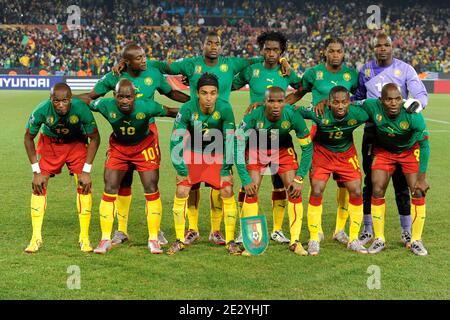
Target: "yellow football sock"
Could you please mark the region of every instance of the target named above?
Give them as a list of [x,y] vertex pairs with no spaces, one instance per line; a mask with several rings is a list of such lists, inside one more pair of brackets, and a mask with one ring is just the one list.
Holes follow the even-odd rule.
[[294,244],[297,240],[299,242],[302,225],[303,213],[303,208],[302,199],[300,198],[295,199],[289,198],[288,203],[288,211],[290,230],[290,245]]
[[89,240],[89,231],[92,209],[92,193],[82,194],[81,190],[77,190],[77,206],[80,228],[79,241],[84,240]]
[[238,195],[238,214],[240,218],[242,213],[242,208],[245,198],[245,192],[243,188],[241,188]]
[[426,216],[426,209],[425,198],[412,198],[411,203],[411,216],[413,221],[412,222],[412,231],[411,242],[418,240],[421,240]]
[[187,202],[187,214],[188,218],[189,228],[198,232],[199,230],[198,226],[199,214],[200,189],[191,189]]
[[148,240],[158,240],[158,232],[160,228],[161,221],[162,215],[162,204],[159,191],[151,194],[145,193],[146,203],[146,213],[148,230],[149,236]]
[[43,220],[46,208],[46,192],[44,191],[42,195],[37,195],[33,193],[31,196],[30,208],[31,208],[32,231],[32,239],[42,239],[42,232],[41,234],[42,228]]
[[132,197],[131,188],[120,188],[119,191],[116,202],[117,215],[118,223],[118,231],[120,231],[124,233],[124,234],[128,234],[127,228],[128,224],[129,214]]
[[235,227],[236,223],[237,211],[236,203],[233,195],[232,197],[228,198],[222,198],[223,204],[223,211],[225,226],[225,231],[226,243],[227,243],[235,238]]
[[188,198],[179,198],[175,195],[174,199],[173,208],[174,223],[175,225],[176,237],[177,239],[182,241],[184,240],[185,228],[186,217],[187,203]]
[[[222,203],[222,199],[220,195],[220,191],[215,189],[211,188],[210,195],[210,204],[211,226],[211,232],[218,231],[220,230],[221,223],[222,219],[222,217],[225,213],[225,208],[223,208],[223,213],[221,208],[225,205]],[[233,198],[234,205],[236,208],[236,205],[234,201],[234,196]]]
[[319,241],[319,236],[320,228],[319,228],[321,220],[322,212],[323,208],[322,207],[322,197],[318,197],[310,196],[309,200],[307,216],[308,229],[310,234],[310,240]]
[[339,187],[337,189],[337,211],[336,222],[335,233],[337,233],[345,229],[345,227],[349,214],[348,210],[349,206],[349,195],[348,191],[344,186],[343,188]]
[[[322,215],[319,216],[318,225],[318,233],[325,234],[323,233],[322,224]],[[308,193],[308,199],[310,199],[311,193],[311,188],[310,186]]]
[[258,209],[259,211],[258,204],[258,197],[255,197],[251,198],[246,196],[242,207],[241,218],[255,216],[259,215],[258,214]]
[[349,238],[349,243],[350,243],[354,240],[358,239],[358,236],[360,228],[362,223],[363,215],[363,201],[361,197],[360,198],[350,199],[349,198],[348,209],[348,213],[350,217]]
[[371,210],[373,227],[375,238],[379,238],[383,241],[385,241],[384,229],[385,219],[385,213],[386,209],[385,204],[385,199],[383,198],[376,198],[372,197],[371,204]]
[[284,217],[284,213],[286,205],[286,192],[284,188],[280,189],[274,189],[272,192],[272,202],[273,224],[273,232],[283,229],[282,228]]
[[115,212],[116,208],[115,207],[115,203],[117,196],[116,194],[111,194],[103,193],[102,200],[101,200],[99,209],[100,215],[100,223],[102,235],[102,240],[111,240],[111,235],[113,227]]

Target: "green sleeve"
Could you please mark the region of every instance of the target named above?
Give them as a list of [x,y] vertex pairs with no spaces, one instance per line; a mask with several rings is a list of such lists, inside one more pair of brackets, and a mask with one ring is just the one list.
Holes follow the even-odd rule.
[[301,84],[304,90],[310,93],[314,85],[315,75],[314,71],[312,68],[308,68],[303,75],[301,82]]
[[189,110],[182,106],[174,122],[170,143],[170,147],[171,159],[173,165],[178,175],[183,176],[188,176],[188,169],[184,161],[183,154],[184,146],[183,139],[186,134],[188,126],[189,118]]
[[311,107],[302,106],[296,110],[300,114],[303,119],[311,119],[311,120],[316,118],[316,117],[315,113]]
[[300,87],[302,79],[300,78],[294,70],[291,70],[289,77],[289,85],[294,88],[297,89]]
[[352,77],[351,82],[351,86],[350,91],[353,95],[355,93],[357,88],[358,88],[358,76],[359,76],[357,71],[356,70],[352,68],[351,77]]
[[167,115],[167,111],[164,107],[164,106],[157,102],[149,99],[146,99],[145,103],[150,107],[150,116],[153,117],[164,117]]
[[159,93],[164,94],[164,95],[169,93],[172,91],[172,87],[170,85],[167,81],[165,76],[161,73],[160,76],[160,84],[158,89],[157,89]]
[[427,171],[430,154],[430,150],[428,138],[430,136],[426,127],[425,121],[422,114],[419,114],[412,114],[413,118],[413,128],[415,131],[415,135],[419,144],[420,153],[419,160],[419,169],[420,173],[424,173]]
[[96,84],[94,87],[94,92],[101,96],[102,96],[106,94],[110,91],[116,90],[115,89],[115,87],[119,79],[119,78],[113,75],[112,72],[108,72],[110,73],[105,74]]
[[248,136],[247,131],[253,128],[253,122],[252,113],[248,113],[250,114],[245,115],[239,126],[239,127],[236,131],[234,149],[234,160],[237,171],[240,178],[243,186],[249,185],[252,181],[250,176],[246,167],[245,153],[246,145],[248,140]]
[[195,67],[193,62],[191,58],[186,58],[184,59],[180,59],[173,62],[169,63],[165,61],[154,61],[152,62],[154,67],[160,70],[161,73],[166,74],[176,75],[181,74],[190,77],[194,74],[194,69]]
[[234,74],[236,74],[240,72],[247,67],[251,65],[256,63],[260,63],[264,62],[264,58],[260,56],[256,57],[250,58],[245,58],[231,57],[233,66]]
[[224,139],[224,146],[223,151],[224,149],[223,159],[224,159],[221,171],[221,176],[228,176],[230,175],[233,162],[232,151],[232,147],[234,143],[235,131],[236,127],[235,124],[235,120],[231,105],[227,109],[224,115],[222,130],[225,136]]
[[295,129],[296,136],[302,150],[301,159],[298,170],[297,169],[296,175],[301,177],[305,177],[307,173],[310,168],[312,162],[313,144],[312,144],[309,131],[305,121],[301,116],[299,112],[294,114],[293,127],[294,131]]
[[104,108],[103,99],[98,99],[91,101],[89,105],[89,109],[94,112],[98,112],[102,113],[102,112]]
[[365,99],[363,103],[359,105],[368,115],[368,118],[373,121],[374,119],[374,115],[376,112],[376,103],[377,99]]
[[[91,134],[98,130],[98,128],[94,117],[92,113],[87,106],[86,104],[84,107],[80,108],[80,118],[81,122],[83,125],[86,134]],[[85,104],[84,102],[80,101],[80,103]]]
[[45,118],[39,107],[37,107],[32,113],[29,118],[28,123],[27,121],[26,127],[31,135],[37,135],[40,129],[42,124],[45,122]]
[[250,72],[251,74],[251,67],[249,66],[247,67],[236,75],[234,76],[233,83],[233,89],[237,90],[243,87],[247,84],[248,84],[250,79],[249,74]]

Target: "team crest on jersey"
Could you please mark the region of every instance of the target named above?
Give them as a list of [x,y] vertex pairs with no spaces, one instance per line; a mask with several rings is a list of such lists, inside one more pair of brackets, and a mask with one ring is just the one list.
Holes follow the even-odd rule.
[[215,120],[219,120],[221,117],[221,115],[219,111],[215,111],[212,116],[213,119]]
[[145,114],[141,112],[140,112],[136,114],[136,118],[137,120],[141,120],[145,119]]
[[401,129],[405,130],[409,128],[409,123],[406,121],[401,121],[399,125]]
[[355,119],[352,119],[348,120],[347,124],[350,126],[356,125],[357,124],[357,120]]
[[110,118],[115,119],[116,119],[117,116],[115,112],[111,112],[110,114]]
[[396,69],[394,70],[394,74],[396,77],[400,77],[402,73],[400,69]]
[[254,69],[253,72],[253,76],[254,78],[258,78],[260,73],[260,69]]
[[351,80],[351,76],[350,73],[346,72],[345,74],[344,72],[343,79],[346,81],[350,81]]
[[382,119],[382,115],[381,114],[377,114],[376,116],[376,120],[379,121],[383,120]]
[[365,76],[366,77],[370,77],[371,73],[371,71],[368,67],[367,70],[366,68],[364,72]]
[[199,116],[200,115],[196,112],[195,111],[192,115],[192,121],[197,121]]
[[227,72],[228,70],[228,66],[227,64],[224,64],[220,65],[220,71],[223,72]]
[[283,121],[281,124],[281,128],[284,129],[288,129],[290,126],[290,122],[286,120],[287,121]]
[[329,123],[329,119],[322,119],[322,123],[325,125],[328,125]]
[[71,115],[73,116],[70,116],[69,121],[71,124],[76,124],[80,121],[79,120],[78,116],[74,115]]
[[323,72],[321,71],[317,71],[316,74],[316,80],[322,80],[323,78]]
[[195,73],[198,74],[202,73],[202,66],[198,65],[196,65],[195,68]]
[[54,117],[52,116],[48,116],[46,120],[47,123],[51,125],[54,123]]
[[144,81],[145,85],[150,86],[153,84],[153,79],[150,77],[146,77]]

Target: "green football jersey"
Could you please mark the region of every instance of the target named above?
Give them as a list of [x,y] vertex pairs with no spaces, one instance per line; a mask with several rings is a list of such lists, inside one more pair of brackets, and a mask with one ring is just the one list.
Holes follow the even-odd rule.
[[308,92],[312,92],[312,104],[315,105],[323,99],[328,99],[330,90],[336,86],[342,86],[348,89],[351,93],[355,92],[358,85],[358,74],[356,70],[343,64],[340,71],[333,73],[327,70],[325,63],[321,63],[311,68],[307,69],[303,75],[301,85]]
[[60,139],[64,142],[79,141],[86,141],[86,135],[94,133],[97,129],[97,125],[92,113],[84,102],[74,97],[72,100],[69,112],[64,116],[60,116],[56,113],[50,98],[40,103],[32,113],[26,125],[26,128],[31,135],[37,135],[40,129],[42,133],[50,137]]
[[364,110],[359,107],[354,105],[350,105],[346,116],[342,119],[336,119],[333,114],[330,108],[324,108],[324,117],[317,117],[312,108],[302,107],[299,109],[302,116],[306,119],[311,119],[317,126],[317,132],[314,137],[313,141],[333,152],[346,152],[353,144],[353,131],[359,126],[368,120],[368,115]]
[[161,72],[169,74],[181,74],[187,77],[189,81],[190,91],[190,95],[193,100],[197,98],[197,83],[202,74],[206,72],[215,74],[219,80],[219,98],[229,101],[233,79],[236,74],[251,64],[263,61],[263,57],[260,57],[249,59],[244,58],[219,56],[217,65],[209,66],[205,63],[203,56],[196,56],[196,57],[180,59],[171,63],[170,64],[164,61],[154,61],[154,66],[158,68]]
[[[178,156],[182,157],[180,153],[175,154],[173,150],[178,146],[183,143],[184,136],[189,132],[189,138],[186,147],[195,152],[201,153],[217,151],[213,146],[219,146],[223,151],[224,162],[221,172],[221,176],[229,176],[233,160],[227,159],[227,154],[231,156],[231,152],[227,152],[228,147],[232,144],[234,139],[235,121],[234,115],[230,103],[224,100],[218,99],[216,103],[214,111],[210,114],[204,114],[201,110],[197,99],[191,100],[182,105],[174,123],[172,136],[170,144],[172,162],[178,174],[184,176],[188,176],[188,170],[183,160],[179,164],[174,157]],[[220,138],[221,142],[216,140]],[[176,134],[175,130],[179,131]]]
[[154,117],[164,117],[167,113],[166,109],[158,103],[149,99],[136,99],[133,112],[129,114],[125,114],[120,111],[114,98],[102,98],[91,102],[89,107],[92,111],[101,113],[101,114],[110,124],[113,130],[113,138],[119,143],[125,145],[133,145],[137,144],[146,138],[149,133],[149,124]]
[[282,88],[286,92],[289,85],[298,90],[301,80],[301,78],[293,70],[288,77],[283,77],[281,70],[281,66],[279,65],[273,69],[267,69],[264,65],[264,63],[257,63],[247,67],[233,78],[233,89],[239,89],[249,83],[250,91],[250,103],[263,102],[265,98],[265,93],[268,88],[275,86]]
[[265,115],[265,106],[260,106],[245,116],[240,124],[236,134],[235,153],[235,163],[243,185],[246,186],[252,181],[246,167],[244,156],[246,147],[252,147],[247,145],[249,141],[256,141],[258,148],[264,148],[261,144],[260,137],[266,138],[265,143],[267,149],[271,148],[274,140],[278,140],[278,144],[279,148],[289,148],[293,146],[290,132],[294,131],[302,150],[301,162],[296,173],[299,176],[304,177],[309,169],[312,161],[312,144],[310,140],[308,128],[300,112],[290,105],[285,105],[279,120],[275,122],[271,122]]

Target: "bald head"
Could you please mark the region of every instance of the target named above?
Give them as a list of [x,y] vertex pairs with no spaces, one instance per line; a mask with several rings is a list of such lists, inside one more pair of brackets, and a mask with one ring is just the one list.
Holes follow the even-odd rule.
[[114,96],[116,100],[119,109],[122,113],[127,114],[132,113],[134,109],[134,104],[136,96],[135,88],[131,81],[127,79],[121,79],[117,84],[115,88]]
[[132,43],[125,46],[122,51],[121,55],[123,60],[124,60],[127,67],[127,72],[133,72],[138,73],[147,69],[146,58],[145,52],[143,48],[138,45],[134,43]]
[[265,93],[265,114],[268,119],[273,122],[278,121],[281,117],[283,108],[285,104],[284,99],[285,101],[285,93],[282,88],[273,86],[268,88]]
[[377,62],[380,66],[387,66],[391,64],[392,63],[393,55],[392,41],[390,37],[386,34],[385,33],[381,33],[372,39],[372,47],[374,51]]
[[273,87],[269,87],[265,92],[265,96],[266,100],[269,96],[276,95],[282,95],[284,99],[285,94],[284,90],[282,88],[275,86],[271,86]]
[[57,83],[51,90],[50,95],[50,99],[54,108],[56,113],[61,116],[65,115],[69,112],[72,98],[72,93],[70,87],[65,83]]
[[385,84],[382,88],[381,94],[381,98],[383,99],[387,97],[391,91],[396,94],[401,96],[401,93],[398,87],[395,83],[387,83],[389,84]]
[[399,89],[395,83],[389,83],[383,86],[380,99],[383,105],[385,112],[389,118],[394,118],[398,116],[401,111],[401,107],[403,100],[401,93]]
[[57,93],[60,94],[65,94],[69,97],[73,96],[72,95],[71,88],[65,83],[56,83],[51,89],[50,94],[53,95]]

